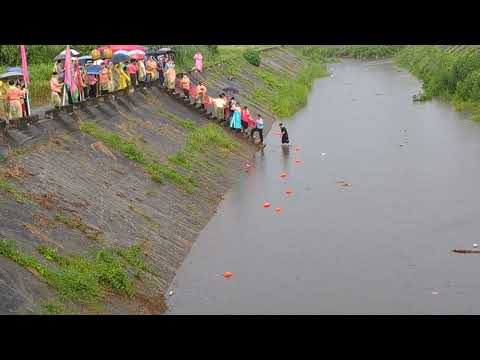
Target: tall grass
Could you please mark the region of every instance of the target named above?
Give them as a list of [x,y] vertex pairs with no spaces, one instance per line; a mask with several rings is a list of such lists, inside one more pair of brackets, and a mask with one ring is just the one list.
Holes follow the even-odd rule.
[[191,130],[187,138],[186,144],[182,150],[169,157],[169,161],[178,166],[187,169],[191,169],[196,164],[203,163],[201,155],[208,151],[217,152],[225,152],[234,150],[236,146],[232,139],[225,134],[216,124],[207,124],[205,126]]
[[103,142],[108,146],[119,152],[128,159],[132,160],[142,166],[150,175],[152,180],[160,183],[169,182],[188,192],[192,192],[197,185],[193,178],[178,172],[170,166],[161,163],[155,160],[148,160],[142,150],[133,142],[103,128],[92,122],[82,122],[80,126],[81,131]]
[[128,254],[128,265],[134,268],[142,270],[147,269],[145,264],[140,258],[140,251],[133,247],[126,250],[103,248],[95,251],[91,257],[86,257],[74,254],[62,255],[54,248],[41,245],[37,249],[47,263],[42,262],[32,255],[27,255],[18,250],[14,241],[0,240],[0,254],[27,269],[43,280],[58,293],[60,304],[50,303],[46,306],[48,311],[52,313],[58,313],[60,308],[64,312],[65,304],[78,304],[93,306],[99,303],[109,291],[122,295],[133,296],[133,283],[127,272],[127,265],[123,259],[123,255]]
[[459,46],[455,46],[451,48],[444,49],[439,46],[408,46],[396,55],[396,60],[399,65],[405,67],[423,82],[423,99],[429,99],[433,97],[438,97],[452,102],[457,110],[472,110],[473,120],[480,120],[480,60],[478,48],[473,47]]
[[324,57],[312,53],[309,56],[306,67],[296,74],[294,78],[289,78],[282,74],[266,68],[252,68],[252,70],[263,82],[265,86],[256,86],[253,92],[253,96],[250,100],[263,103],[277,116],[281,118],[289,117],[306,104],[310,90],[316,78],[322,77],[328,75],[328,72],[324,63],[323,64]]

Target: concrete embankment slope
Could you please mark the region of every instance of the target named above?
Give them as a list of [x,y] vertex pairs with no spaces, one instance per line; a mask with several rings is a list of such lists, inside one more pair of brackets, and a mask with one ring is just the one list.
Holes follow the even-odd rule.
[[[120,93],[91,101],[74,108],[68,107],[27,124],[19,122],[3,136],[0,148],[3,159],[0,165],[0,241],[13,240],[21,253],[32,256],[45,266],[50,266],[49,259],[39,253],[37,248],[41,245],[57,249],[59,254],[75,254],[86,257],[99,247],[113,247],[126,249],[136,244],[141,246],[142,256],[150,270],[139,274],[135,277],[135,296],[121,296],[107,292],[102,313],[161,313],[163,294],[195,239],[214,213],[223,195],[236,180],[244,165],[256,149],[251,143],[240,137],[235,137],[219,126],[236,146],[233,150],[201,153],[201,162],[181,168],[167,158],[183,150],[188,141],[193,125],[198,128],[213,122],[204,114],[156,85],[130,93]],[[41,313],[45,303],[57,297],[57,293],[34,268],[14,262],[7,256],[0,256],[0,314],[27,313]],[[219,94],[224,86],[234,86],[240,90],[239,101],[250,106],[252,114],[259,112],[263,114],[269,127],[275,118],[259,100],[255,101],[255,87],[266,86],[257,69],[240,59],[237,64],[231,63],[208,68],[203,75],[192,74],[193,82],[204,79],[211,95]],[[193,179],[198,186],[192,191],[188,191],[167,180],[162,183],[154,181],[144,166],[80,130],[80,123],[91,122],[104,131],[128,140],[155,161],[167,164],[179,174]],[[262,53],[262,66],[292,77],[304,66],[302,61],[283,48],[277,48]],[[91,312],[86,307],[78,307],[77,312]],[[234,81],[226,80],[229,73],[234,75]]]

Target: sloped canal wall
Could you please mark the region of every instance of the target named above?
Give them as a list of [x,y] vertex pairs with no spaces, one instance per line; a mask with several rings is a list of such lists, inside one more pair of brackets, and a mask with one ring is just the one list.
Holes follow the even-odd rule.
[[[140,257],[149,269],[145,271],[125,267],[134,284],[134,292],[127,295],[108,290],[102,293],[102,309],[82,305],[74,308],[74,313],[160,313],[164,311],[163,295],[193,243],[214,213],[223,195],[236,180],[256,148],[250,141],[217,124],[204,113],[154,83],[145,89],[139,89],[132,93],[120,92],[83,103],[48,112],[44,115],[12,122],[12,127],[3,133],[0,146],[0,241],[11,241],[21,254],[32,257],[45,267],[59,267],[38,251],[39,246],[55,249],[60,254],[73,254],[87,258],[101,248],[127,249],[137,245],[141,250]],[[4,255],[0,257],[0,314],[45,313],[45,305],[58,298],[58,292],[39,272],[38,268]],[[241,60],[206,68],[203,74],[190,73],[191,81],[205,80],[210,96],[218,95],[224,87],[234,86],[240,90],[239,99],[242,105],[248,104],[252,115],[263,114],[267,132],[275,118],[266,104],[255,98],[256,87],[269,88],[259,75],[258,69]],[[183,151],[191,139],[192,130],[214,126],[213,130],[226,135],[233,147],[217,147],[199,153],[199,160],[183,167],[179,157],[173,162],[171,157]],[[306,65],[303,61],[285,48],[278,47],[263,52],[261,68],[267,68],[291,78]],[[117,148],[105,144],[123,139],[142,152],[147,160],[136,162],[128,147]],[[165,169],[174,171],[175,177],[166,172],[162,179],[155,179],[146,162],[169,165]],[[80,125],[88,124],[108,135],[108,139],[93,136]],[[188,180],[189,189],[176,181],[177,177]]]

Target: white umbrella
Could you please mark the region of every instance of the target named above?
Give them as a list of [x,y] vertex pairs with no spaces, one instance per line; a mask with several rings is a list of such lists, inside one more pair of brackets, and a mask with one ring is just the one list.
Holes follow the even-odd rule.
[[[73,49],[70,49],[71,55],[73,56],[77,56],[81,54],[77,51]],[[64,55],[66,54],[66,50],[64,50],[58,55]]]
[[130,56],[135,55],[145,55],[145,52],[141,50],[140,50],[136,49],[138,50],[133,50],[128,52],[129,57]]
[[129,52],[125,50],[118,50],[113,53],[114,54],[124,54],[128,56],[129,54]]

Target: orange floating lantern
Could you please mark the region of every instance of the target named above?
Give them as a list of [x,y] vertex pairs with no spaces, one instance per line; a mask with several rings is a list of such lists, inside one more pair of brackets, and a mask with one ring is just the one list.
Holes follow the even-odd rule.
[[281,179],[282,178],[285,178],[289,175],[285,172],[284,172],[280,174]]
[[224,274],[223,274],[225,278],[230,278],[234,275],[232,274],[234,273],[230,272],[226,271],[228,272],[224,272]]
[[294,191],[290,188],[289,188],[285,190],[285,192],[287,195],[291,195],[293,192]]
[[295,151],[300,151],[301,149],[300,145],[299,147],[298,145],[295,149]]
[[271,206],[269,202],[264,202],[263,207],[265,208],[269,208]]
[[295,163],[297,163],[297,164],[302,162],[303,161],[299,159],[295,159]]
[[277,213],[281,213],[282,212],[282,208],[278,207],[273,210]]

